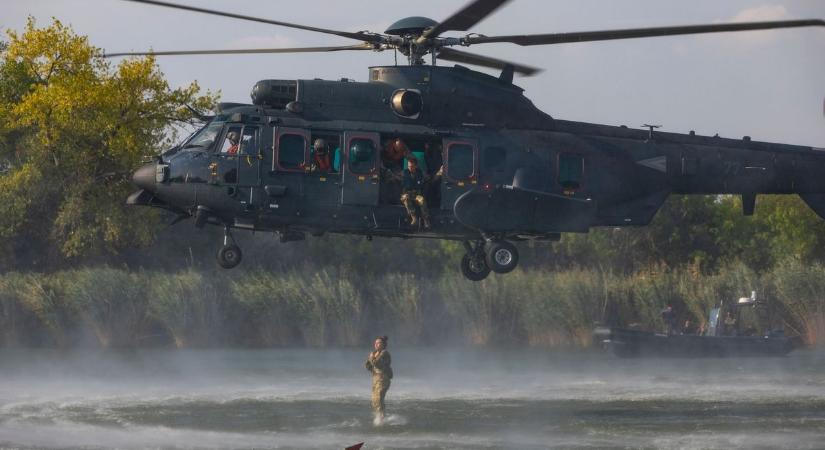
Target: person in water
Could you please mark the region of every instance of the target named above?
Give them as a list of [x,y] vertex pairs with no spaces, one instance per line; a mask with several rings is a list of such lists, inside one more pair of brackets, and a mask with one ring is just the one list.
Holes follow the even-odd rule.
[[387,336],[380,336],[375,339],[374,344],[374,351],[370,352],[364,366],[372,375],[372,399],[371,403],[374,416],[374,420],[376,424],[382,423],[385,415],[385,397],[390,385],[390,381],[393,377],[390,354],[387,350]]

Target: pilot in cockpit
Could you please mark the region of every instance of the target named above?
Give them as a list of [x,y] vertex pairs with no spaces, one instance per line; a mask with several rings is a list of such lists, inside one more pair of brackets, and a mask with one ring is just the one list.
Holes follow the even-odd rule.
[[221,152],[231,156],[237,155],[239,148],[239,140],[240,134],[236,131],[231,131],[227,133],[225,142],[224,143]]

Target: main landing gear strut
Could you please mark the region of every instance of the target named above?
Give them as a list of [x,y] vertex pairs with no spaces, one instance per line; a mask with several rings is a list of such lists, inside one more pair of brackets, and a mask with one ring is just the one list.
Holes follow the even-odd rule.
[[237,245],[231,233],[229,225],[225,225],[224,230],[224,243],[217,255],[218,262],[220,266],[226,269],[230,269],[235,267],[241,262],[242,256],[241,249]]
[[461,270],[463,275],[468,279],[472,281],[480,281],[484,279],[489,275],[491,271],[500,274],[508,273],[515,269],[518,265],[519,255],[515,246],[511,243],[502,239],[490,239],[488,240],[479,240],[474,242],[468,241],[464,243],[467,250],[461,261]]

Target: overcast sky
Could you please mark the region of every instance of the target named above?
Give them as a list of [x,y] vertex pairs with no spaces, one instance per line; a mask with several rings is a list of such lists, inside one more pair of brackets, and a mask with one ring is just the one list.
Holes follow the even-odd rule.
[[[544,72],[532,77],[515,79],[537,106],[556,118],[637,127],[645,123],[663,124],[665,130],[739,138],[747,134],[758,140],[825,147],[825,118],[822,111],[825,94],[825,27],[774,31],[763,31],[529,47],[506,44],[477,45],[470,51],[545,68]],[[349,45],[357,42],[332,36],[116,0],[3,0],[0,28],[22,29],[29,15],[45,26],[53,16],[72,26],[77,33],[88,35],[92,44],[113,52],[123,51],[331,45]],[[623,0],[514,0],[470,31],[487,35],[540,33],[739,21],[825,18],[825,0]],[[259,79],[348,78],[366,82],[368,65],[393,65],[392,51],[323,54],[159,57],[160,67],[174,86],[197,80],[204,88],[221,91],[223,100],[249,102],[250,87]],[[346,31],[384,31],[394,20],[414,14],[442,20],[468,0],[365,1],[295,0],[170,0],[197,6]]]

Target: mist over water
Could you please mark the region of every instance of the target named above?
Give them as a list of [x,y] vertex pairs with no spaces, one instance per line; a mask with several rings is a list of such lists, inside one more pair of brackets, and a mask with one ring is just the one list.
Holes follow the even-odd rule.
[[598,353],[548,353],[540,350],[392,349],[395,377],[387,398],[389,415],[385,426],[374,427],[369,409],[370,377],[362,365],[368,350],[208,350],[68,353],[42,350],[0,350],[0,448],[342,448],[364,440],[366,449],[394,448],[823,448],[825,441],[825,353],[798,351],[785,358],[715,359],[649,359],[625,360]]

